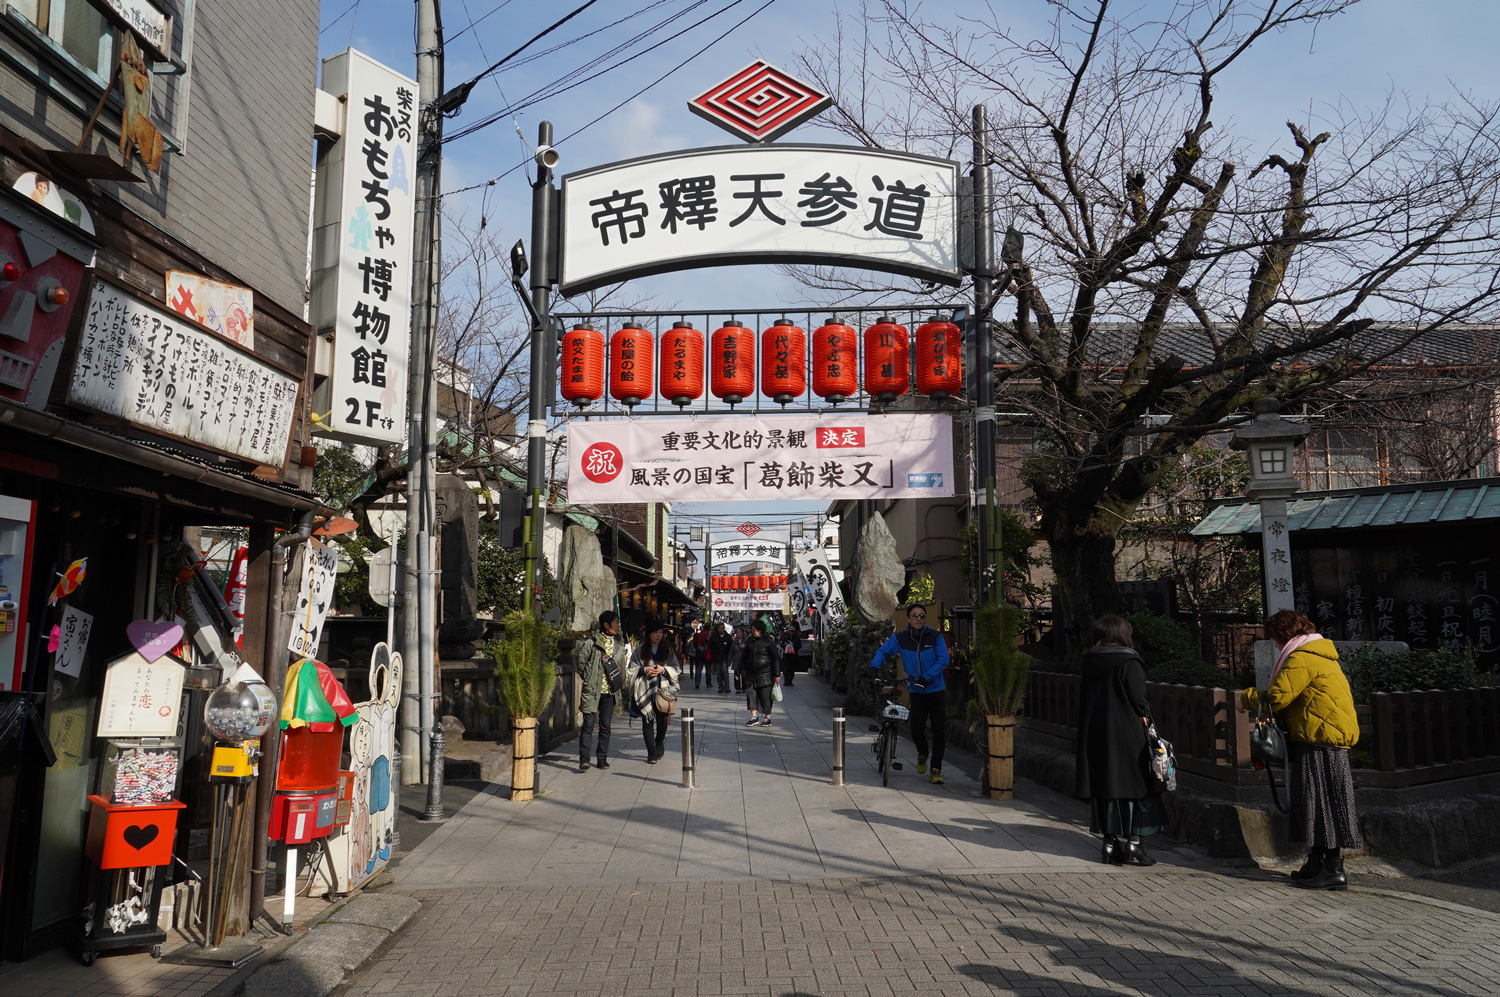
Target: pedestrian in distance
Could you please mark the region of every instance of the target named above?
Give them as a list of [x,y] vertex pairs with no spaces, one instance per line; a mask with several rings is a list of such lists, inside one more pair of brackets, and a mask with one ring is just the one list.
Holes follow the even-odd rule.
[[[912,739],[918,753],[916,772],[928,772],[929,758],[931,766],[929,781],[934,784],[943,784],[942,768],[946,741],[946,698],[945,672],[950,660],[945,640],[939,632],[926,624],[927,606],[913,603],[907,610],[908,626],[889,637],[875,653],[868,667],[877,672],[889,657],[899,654],[910,694],[910,726]],[[930,752],[927,729],[930,720],[932,734]]]
[[731,665],[735,648],[733,639],[728,633],[724,623],[720,622],[715,625],[715,631],[708,642],[708,654],[713,666],[714,677],[720,694],[730,693]]
[[793,686],[794,682],[796,659],[797,652],[801,642],[794,629],[789,625],[782,628],[778,640],[781,645],[783,685],[787,687]]
[[691,649],[694,684],[695,689],[700,687],[701,680],[706,679],[711,690],[713,686],[713,669],[710,640],[711,635],[701,621],[695,620],[692,623]]
[[1093,624],[1089,647],[1082,656],[1080,696],[1077,727],[1075,795],[1091,802],[1091,831],[1103,835],[1102,859],[1106,864],[1155,865],[1142,843],[1143,836],[1160,831],[1164,823],[1160,795],[1150,794],[1145,776],[1146,730],[1152,716],[1146,696],[1144,663],[1134,647],[1131,624],[1117,615],[1105,615]]
[[634,707],[641,714],[648,763],[654,764],[664,755],[667,729],[680,691],[680,662],[661,622],[653,619],[647,623],[645,640],[636,648],[631,661],[631,685]]
[[745,687],[743,680],[744,648],[747,636],[745,629],[743,627],[738,630],[732,631],[731,637],[732,641],[730,665],[733,682],[733,688],[735,692],[744,691]]
[[1348,750],[1358,742],[1359,728],[1351,688],[1339,662],[1335,645],[1317,632],[1312,620],[1300,613],[1285,609],[1267,618],[1265,628],[1278,653],[1267,690],[1245,689],[1240,696],[1239,709],[1258,712],[1264,703],[1284,723],[1287,735],[1289,786],[1288,841],[1309,845],[1309,853],[1304,865],[1290,876],[1297,886],[1309,889],[1346,890],[1348,884],[1341,850],[1362,847]]
[[594,748],[595,725],[598,731],[596,763],[600,769],[607,769],[613,717],[617,698],[629,667],[631,651],[629,643],[621,633],[618,615],[611,610],[600,614],[596,628],[580,642],[577,658],[582,685],[580,704],[582,715],[579,749],[579,772],[587,771]]
[[751,625],[751,635],[745,644],[742,654],[743,681],[747,691],[747,706],[751,715],[745,726],[771,726],[773,688],[781,683],[781,653],[776,639],[770,636],[764,621],[756,620]]

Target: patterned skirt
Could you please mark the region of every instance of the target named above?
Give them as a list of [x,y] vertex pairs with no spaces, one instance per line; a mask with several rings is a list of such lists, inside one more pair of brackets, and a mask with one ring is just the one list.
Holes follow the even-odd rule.
[[1288,830],[1288,841],[1323,848],[1355,849],[1363,847],[1355,806],[1355,796],[1348,750],[1289,741],[1290,804]]

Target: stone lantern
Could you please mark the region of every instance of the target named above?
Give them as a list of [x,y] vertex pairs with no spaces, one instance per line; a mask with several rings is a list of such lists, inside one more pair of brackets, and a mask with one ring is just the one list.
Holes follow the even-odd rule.
[[1301,487],[1293,473],[1293,452],[1310,431],[1309,427],[1288,421],[1279,414],[1278,399],[1266,397],[1252,403],[1254,418],[1233,433],[1232,447],[1247,451],[1251,477],[1246,492],[1247,498],[1260,502],[1265,609],[1268,616],[1281,610],[1295,609],[1287,519],[1287,499]]

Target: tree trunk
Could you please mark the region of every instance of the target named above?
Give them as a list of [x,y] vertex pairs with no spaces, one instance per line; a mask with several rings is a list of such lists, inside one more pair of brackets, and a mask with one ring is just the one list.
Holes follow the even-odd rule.
[[1118,524],[1111,512],[1092,506],[1080,513],[1068,507],[1074,503],[1055,501],[1044,506],[1041,528],[1049,544],[1055,579],[1055,593],[1053,601],[1054,652],[1060,665],[1071,670],[1086,646],[1088,632],[1094,620],[1103,614],[1120,612],[1123,606],[1115,579],[1115,547]]

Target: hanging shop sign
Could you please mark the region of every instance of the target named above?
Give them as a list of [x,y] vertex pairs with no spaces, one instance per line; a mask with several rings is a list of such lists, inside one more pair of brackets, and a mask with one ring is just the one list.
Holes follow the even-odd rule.
[[740,560],[756,560],[786,563],[787,557],[787,544],[779,541],[730,541],[713,544],[709,550],[713,563],[717,564]]
[[311,539],[305,546],[305,552],[302,562],[302,575],[287,648],[292,654],[304,657],[316,657],[322,629],[332,602],[337,575],[338,551],[333,545]]
[[639,276],[694,267],[770,262],[803,262],[887,271],[955,285],[959,284],[957,163],[890,151],[827,146],[772,145],[694,150],[625,161],[567,175],[562,180],[562,293],[568,295]]
[[115,20],[131,30],[158,56],[165,59],[170,56],[171,27],[172,21],[168,15],[153,4],[140,0],[103,0],[103,7]]
[[821,547],[797,554],[796,566],[805,581],[808,598],[808,610],[815,614],[820,627],[826,632],[827,627],[837,624],[845,618],[847,611],[831,565]]
[[254,350],[254,313],[253,292],[248,288],[213,280],[190,272],[171,270],[166,273],[166,300],[172,309],[182,315],[250,350]]
[[942,413],[893,413],[880,415],[742,417],[730,423],[735,429],[713,429],[718,423],[687,419],[656,419],[570,424],[568,431],[569,495],[573,502],[723,501],[936,498],[953,496],[952,417]]
[[96,737],[170,737],[175,735],[185,673],[185,668],[179,660],[169,656],[150,661],[139,652],[132,652],[107,664]]
[[54,666],[56,672],[74,678],[80,678],[93,625],[93,615],[69,605],[64,608],[61,620],[57,627],[58,644],[55,650]]
[[328,435],[350,443],[380,445],[405,440],[410,292],[413,281],[413,184],[417,122],[415,82],[351,48],[323,62],[323,90],[346,95],[344,134],[319,160],[314,259],[312,321],[322,331],[334,331],[331,375],[319,410],[331,410]]
[[281,468],[285,463],[298,400],[298,379],[166,310],[135,297],[109,283],[96,278],[80,337],[68,397],[69,403],[121,418],[140,426],[258,464]]
[[714,592],[711,596],[711,608],[716,611],[724,611],[729,612],[746,610],[756,612],[777,611],[782,612],[786,611],[787,595],[786,590],[772,591],[752,591],[732,591]]

